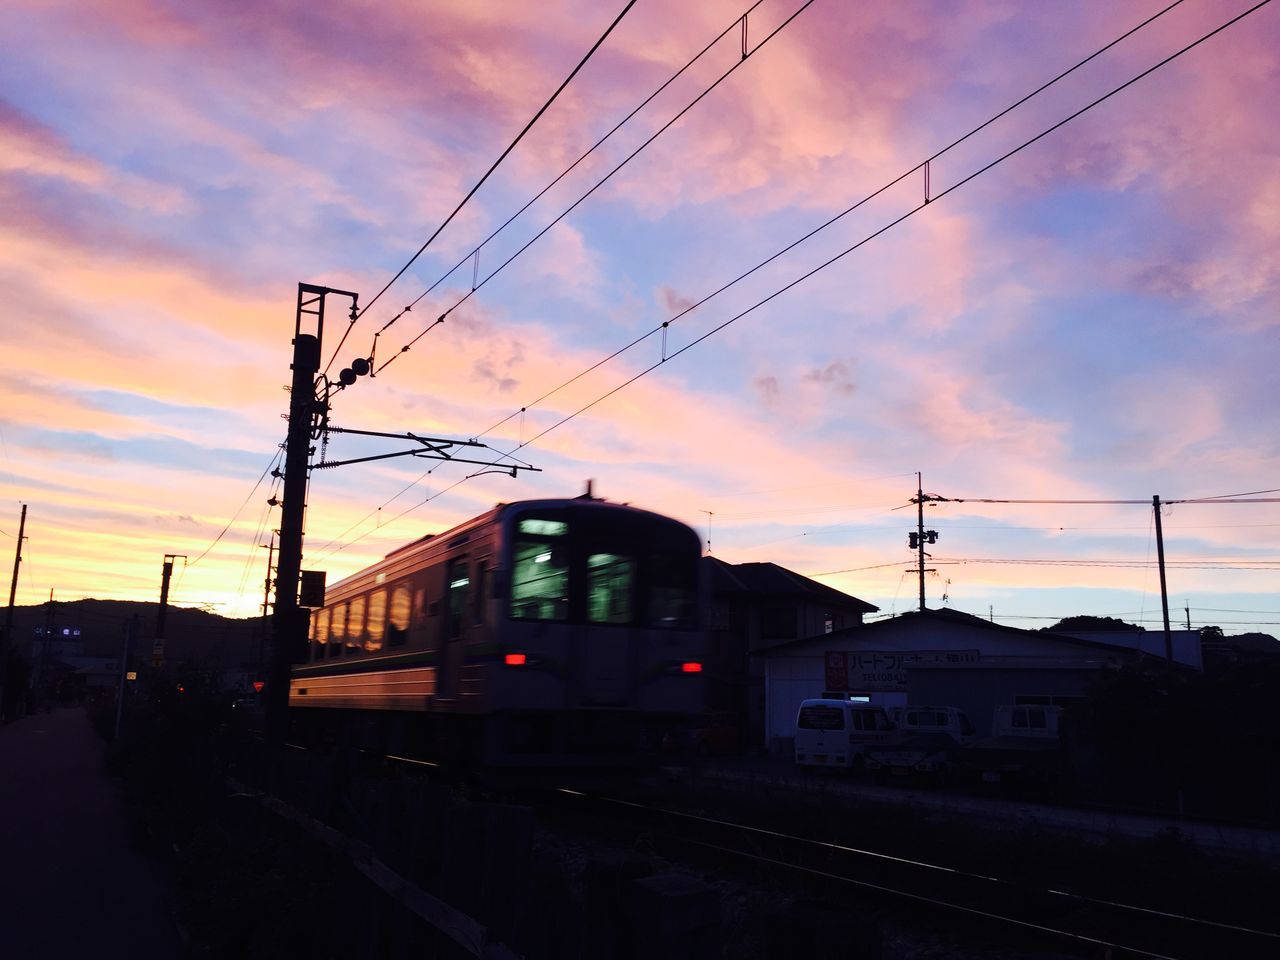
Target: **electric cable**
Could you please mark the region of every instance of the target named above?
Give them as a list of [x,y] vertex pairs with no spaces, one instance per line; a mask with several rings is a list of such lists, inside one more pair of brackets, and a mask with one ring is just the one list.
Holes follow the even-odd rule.
[[[509,451],[496,459],[488,466],[499,466],[504,459],[508,459],[517,451],[534,443],[637,381],[662,366],[668,361],[692,349],[722,330],[763,306],[864,246],[922,210],[931,203],[937,201],[964,186],[1087,112],[1091,110],[1163,67],[1197,47],[1219,33],[1270,3],[1272,0],[1261,0],[1256,4],[1228,20],[1139,73],[1100,96],[1033,136],[995,158],[933,196],[927,201],[920,203],[887,224],[801,275],[756,303],[719,324],[676,351],[643,369],[608,391],[563,417],[529,439],[522,441]],[[1061,75],[1064,76],[1115,44],[1152,20],[1178,5],[1181,0],[1177,1],[1122,36]],[[627,347],[623,348],[579,374],[575,380],[660,330],[666,328],[666,323],[640,337]],[[924,161],[914,167],[909,171],[849,209],[854,209],[912,173],[922,169],[928,161]],[[1060,78],[1055,78],[1005,111],[1006,113]],[[477,436],[482,436],[518,415],[514,413]],[[470,477],[463,478],[453,485],[421,502],[428,502]],[[1148,501],[1087,501],[1102,503],[1145,503]],[[776,254],[773,259],[790,249],[808,237],[812,233]],[[562,389],[574,380],[570,380],[551,391]],[[951,145],[955,145],[972,135],[972,132]],[[753,269],[757,269],[770,261],[765,261]],[[988,124],[984,124],[972,131],[975,132]],[[518,412],[525,412],[526,406]],[[940,151],[935,157],[946,151]],[[687,310],[676,316],[682,316]]]
[[[472,289],[447,308],[435,321],[378,368],[379,373],[400,356],[407,352],[423,336],[469,299],[600,188],[717,87],[809,7],[815,0],[805,0],[804,4],[712,83],[603,177],[483,279],[473,284]],[[641,341],[637,340],[622,349],[627,350]],[[611,356],[600,363],[608,362]],[[652,332],[641,339],[651,336]]]
[[269,472],[276,467],[283,455],[285,445],[281,444],[272,459],[262,473],[245,499],[232,517],[205,550],[195,559],[189,565],[193,566],[204,558],[222,539],[248,503]]
[[[628,113],[574,161],[456,263],[375,333],[375,340],[406,313],[410,311],[462,266],[477,256],[482,249],[577,167],[715,46],[746,17],[765,0],[757,0],[739,16],[639,104]],[[404,353],[424,335],[444,320],[442,316],[400,350]]]
[[922,169],[1013,111],[1181,4],[1185,0],[1175,0],[1170,4],[987,119],[930,156],[806,233],[767,258],[680,311],[659,326],[655,327],[501,420],[476,435],[482,437],[534,406],[663,330],[686,315],[754,274]]
[[[1261,1],[1143,71],[989,162],[869,235],[808,271],[749,307],[719,324],[672,353],[646,368],[509,451],[508,456],[540,439],[680,355],[690,350],[719,332],[849,255],[938,200],[957,190],[1094,108],[1268,4],[1271,0]],[[1270,500],[1249,502],[1280,502]]]
[[409,268],[470,200],[501,163],[541,117],[597,50],[635,4],[636,0],[628,0],[627,4],[578,64],[502,153],[453,211],[409,260],[352,319],[324,370],[327,373],[354,324]]

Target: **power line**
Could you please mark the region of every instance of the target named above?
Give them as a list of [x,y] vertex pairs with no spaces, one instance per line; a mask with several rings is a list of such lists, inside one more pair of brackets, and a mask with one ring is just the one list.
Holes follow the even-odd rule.
[[248,503],[269,472],[276,466],[283,455],[283,445],[281,445],[236,512],[210,544],[189,566],[193,566],[204,558],[222,539]]
[[610,354],[520,409],[495,423],[476,436],[484,436],[590,373],[658,333],[699,307],[741,282],[914,174],[1069,75],[1093,60],[1179,5],[1183,0],[1175,1],[992,116],[933,154],[736,277],[680,311],[663,323]]
[[[764,0],[757,0],[744,13],[734,19],[726,28],[689,60],[551,181],[434,282],[375,333],[375,346],[377,338],[406,313],[410,311],[468,261],[477,256],[481,250],[535,203],[585,160],[683,74],[761,4]],[[443,315],[399,351],[405,352],[424,335],[445,319]],[[384,363],[380,370],[388,364]]]
[[927,206],[960,188],[1097,106],[1254,12],[1269,4],[1272,0],[1263,0],[1255,5],[1084,106],[936,194],[851,246],[825,261],[741,312],[731,317],[694,340],[631,377],[622,383],[553,424],[527,441],[523,441],[510,451],[507,456],[536,441],[632,384],[667,362],[691,349],[735,322],[777,298],[914,215]]
[[419,249],[392,278],[352,319],[324,370],[327,372],[355,322],[400,278],[469,201],[501,163],[535,124],[582,68],[633,6],[637,0],[628,0],[627,4],[596,42],[566,78],[452,212]]
[[[807,0],[804,4],[712,83],[575,201],[489,274],[443,312],[437,320],[378,368],[378,373],[408,350],[423,336],[481,289],[595,192],[703,99],[810,6],[815,0]],[[514,417],[514,413],[477,436],[482,436]],[[616,352],[582,373],[579,377],[616,356]],[[617,352],[623,352],[650,336],[652,332]]]
[[[655,363],[645,368],[595,399],[577,409],[496,459],[490,466],[496,466],[519,450],[534,443],[655,370],[827,268],[916,214],[928,205],[955,191],[1166,65],[1271,2],[1263,0],[1222,24],[999,156],[822,263]],[[783,254],[830,224],[924,167],[927,159],[795,242],[724,287],[590,367],[533,403],[539,402],[668,326],[668,324]],[[973,130],[930,158],[934,159],[1143,27],[1182,2],[1178,0],[1159,12]],[[483,436],[533,405],[528,404],[476,436]],[[427,503],[470,477],[466,477],[422,502]],[[1088,501],[1099,503],[1148,503],[1144,501]]]

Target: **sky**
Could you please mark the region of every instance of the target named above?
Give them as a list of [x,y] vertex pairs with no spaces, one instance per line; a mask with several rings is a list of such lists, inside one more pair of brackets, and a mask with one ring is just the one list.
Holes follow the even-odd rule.
[[[594,493],[685,520],[723,561],[773,561],[898,614],[919,604],[911,531],[918,474],[931,501],[927,602],[1033,628],[1079,613],[1159,626],[1161,608],[1152,502],[1256,495],[1253,503],[1172,503],[1161,517],[1174,624],[1280,632],[1280,458],[1276,374],[1280,328],[1280,3],[1260,9],[988,169],[988,165],[1252,6],[1247,0],[1188,0],[940,156],[944,148],[1165,7],[1166,2],[922,2],[853,5],[830,0],[639,0],[455,218],[380,297],[607,29],[625,3],[508,4],[484,0],[335,0],[329,3],[9,0],[0,10],[0,558],[13,555],[22,503],[29,508],[17,604],[92,597],[155,601],[166,553],[177,559],[170,601],[242,618],[261,609],[285,412],[298,282],[357,292],[366,308],[340,349],[348,303],[331,296],[322,350],[331,375],[372,351],[379,371],[333,397],[332,425],[480,441],[539,469],[517,475],[405,457],[312,471],[304,565],[339,580],[406,542],[512,500]],[[409,443],[336,434],[316,455],[334,461],[408,449]],[[661,86],[662,91],[559,180],[560,175]]]

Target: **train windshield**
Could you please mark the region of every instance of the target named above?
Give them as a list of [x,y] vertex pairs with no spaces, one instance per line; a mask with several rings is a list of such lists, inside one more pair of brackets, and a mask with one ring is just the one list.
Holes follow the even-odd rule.
[[508,553],[510,576],[509,616],[516,619],[675,629],[695,628],[699,543],[684,526],[628,511],[570,507],[522,514],[511,523]]

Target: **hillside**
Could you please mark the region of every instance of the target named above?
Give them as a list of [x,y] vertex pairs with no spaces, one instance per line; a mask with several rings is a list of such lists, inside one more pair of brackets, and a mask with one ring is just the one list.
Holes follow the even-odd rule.
[[[150,652],[156,635],[157,603],[84,599],[68,602],[15,607],[12,640],[16,649],[25,654],[29,651],[37,629],[51,625],[55,635],[65,637],[65,632],[79,630],[83,657],[117,657],[122,649],[125,623],[136,615],[138,619],[137,651]],[[230,619],[199,609],[169,606],[166,627],[166,660],[171,663],[194,661],[221,669],[257,667],[261,619]]]

